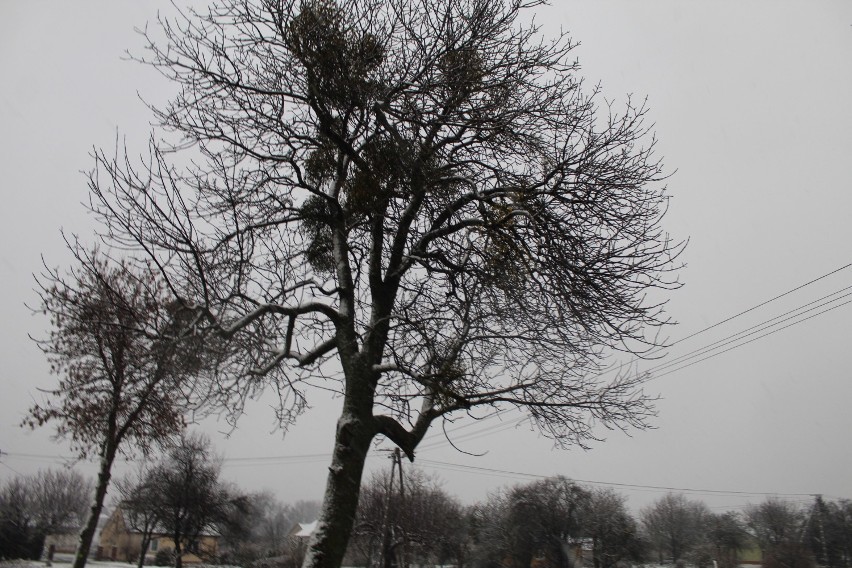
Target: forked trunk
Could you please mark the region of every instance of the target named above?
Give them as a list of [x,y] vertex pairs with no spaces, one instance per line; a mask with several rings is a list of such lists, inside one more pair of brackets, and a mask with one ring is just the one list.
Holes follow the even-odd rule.
[[329,471],[323,506],[316,528],[311,538],[302,568],[340,568],[353,527],[357,510],[362,474],[370,443],[374,434],[364,420],[360,420],[344,406],[344,411],[338,422],[332,461]]

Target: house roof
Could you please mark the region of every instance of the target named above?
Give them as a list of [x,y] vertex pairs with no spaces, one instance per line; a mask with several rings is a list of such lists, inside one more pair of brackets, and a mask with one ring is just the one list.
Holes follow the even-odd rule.
[[309,523],[297,523],[292,532],[291,530],[291,535],[298,537],[306,538],[310,537],[316,528],[318,521],[314,521]]

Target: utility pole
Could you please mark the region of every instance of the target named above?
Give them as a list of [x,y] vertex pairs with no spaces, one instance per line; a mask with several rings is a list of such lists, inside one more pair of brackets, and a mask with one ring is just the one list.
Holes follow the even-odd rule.
[[393,529],[391,519],[392,517],[391,512],[394,478],[395,467],[397,463],[396,454],[391,455],[392,465],[388,483],[387,492],[385,496],[385,503],[382,522],[382,537],[380,549],[380,560],[378,564],[380,568],[392,568],[392,551]]
[[400,497],[398,507],[398,518],[400,521],[400,537],[398,559],[398,568],[406,568],[405,551],[405,547],[407,539],[407,535],[401,521],[405,515],[404,506],[405,508],[405,502],[402,463],[400,448],[396,447],[394,455],[395,462],[398,468],[399,482],[399,489]]
[[[396,568],[406,568],[405,547],[407,536],[402,525],[402,519],[404,515],[404,476],[402,466],[402,459],[400,449],[396,448],[390,457],[392,464],[388,482],[382,521],[382,538],[379,564],[380,568],[394,568],[394,558],[396,558]],[[397,475],[399,484],[399,500],[395,499],[394,490],[394,482]]]
[[821,494],[814,495],[815,500],[812,511],[812,520],[814,512],[816,513],[819,533],[819,537],[822,554],[823,565],[830,566],[828,555],[824,527],[824,514],[825,506]]

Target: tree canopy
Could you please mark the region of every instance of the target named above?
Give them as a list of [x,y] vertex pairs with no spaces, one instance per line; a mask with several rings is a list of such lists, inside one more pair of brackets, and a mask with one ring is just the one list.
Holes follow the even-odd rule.
[[51,330],[46,338],[36,340],[51,365],[51,371],[59,377],[58,385],[46,390],[43,401],[30,408],[23,424],[32,428],[50,423],[54,425],[58,436],[68,438],[81,457],[96,455],[99,460],[98,480],[89,518],[81,534],[74,568],[85,566],[110,481],[112,465],[118,455],[148,454],[152,448],[166,445],[184,428],[184,414],[187,410],[187,377],[199,369],[201,359],[191,347],[194,338],[182,336],[181,307],[169,294],[162,278],[147,266],[141,269],[126,261],[114,261],[96,250],[86,251],[77,242],[68,244],[78,263],[66,273],[50,268],[38,279],[41,312],[50,317]]
[[681,248],[660,226],[667,205],[662,164],[655,158],[644,106],[600,107],[598,92],[582,85],[568,35],[546,39],[520,16],[541,3],[534,0],[264,0],[216,3],[207,12],[161,22],[140,59],[158,68],[178,86],[177,96],[155,112],[171,145],[152,138],[150,159],[137,164],[126,156],[99,152],[91,175],[92,209],[101,217],[107,241],[140,250],[156,264],[198,333],[226,338],[229,350],[218,366],[219,401],[238,416],[246,399],[272,383],[280,396],[279,416],[285,428],[305,407],[308,390],[318,386],[344,395],[323,514],[305,565],[337,566],[352,527],[364,458],[374,437],[386,436],[411,459],[431,423],[458,411],[481,417],[480,409],[522,407],[540,430],[562,445],[585,444],[599,436],[594,427],[644,427],[654,410],[640,387],[645,377],[627,372],[601,377],[605,356],[613,350],[644,354],[658,346],[664,298],[652,290],[676,288],[676,258]]

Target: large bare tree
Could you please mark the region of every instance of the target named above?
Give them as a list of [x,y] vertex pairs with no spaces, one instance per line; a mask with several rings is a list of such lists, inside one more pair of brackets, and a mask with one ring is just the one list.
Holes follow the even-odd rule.
[[76,243],[69,246],[78,263],[70,271],[48,270],[38,279],[41,312],[50,317],[52,328],[47,338],[36,340],[59,378],[58,385],[45,391],[44,400],[31,408],[23,424],[33,428],[53,422],[58,436],[69,439],[82,458],[97,454],[99,461],[98,477],[90,514],[81,532],[74,568],[82,568],[86,562],[110,481],[113,463],[120,454],[148,453],[152,447],[168,444],[184,427],[183,413],[187,410],[182,381],[200,366],[188,346],[192,338],[181,337],[180,308],[168,294],[163,281],[153,270],[136,270],[125,261],[113,261],[96,251],[85,251]]
[[229,340],[230,358],[218,368],[221,398],[238,416],[243,400],[272,384],[281,397],[280,420],[285,428],[305,407],[306,392],[315,386],[340,392],[342,403],[322,514],[304,565],[338,567],[353,526],[364,460],[377,435],[393,441],[410,459],[431,423],[456,412],[480,417],[493,408],[522,407],[542,431],[564,445],[589,443],[597,427],[643,427],[653,411],[636,373],[599,374],[611,350],[645,354],[658,346],[664,296],[653,291],[675,287],[674,260],[680,249],[660,226],[667,205],[661,164],[653,155],[654,140],[643,121],[646,109],[627,102],[622,112],[598,103],[597,90],[582,85],[568,35],[545,39],[520,16],[541,3],[535,0],[232,0],[215,4],[207,12],[161,21],[140,59],[163,71],[180,89],[171,103],[155,111],[169,144],[152,139],[150,158],[138,164],[124,155],[99,153],[91,176],[92,206],[105,224],[104,238],[142,250],[155,261],[185,307],[195,311],[195,326]]

